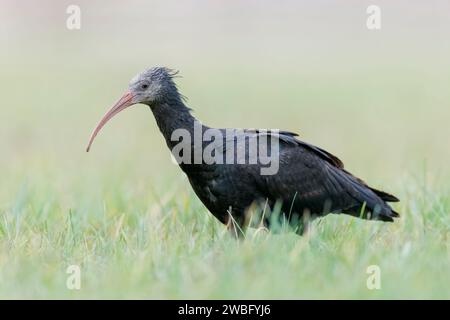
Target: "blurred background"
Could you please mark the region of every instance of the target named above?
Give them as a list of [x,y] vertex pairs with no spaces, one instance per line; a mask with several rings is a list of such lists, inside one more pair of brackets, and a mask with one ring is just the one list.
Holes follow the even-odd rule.
[[[166,66],[180,71],[179,87],[200,120],[212,127],[276,128],[299,132],[301,139],[322,147],[341,158],[349,170],[377,187],[402,196],[410,189],[409,181],[425,181],[441,186],[449,179],[450,147],[450,3],[446,1],[355,1],[224,1],[81,1],[22,1],[2,0],[0,6],[0,210],[31,205],[26,196],[33,190],[33,203],[44,208],[47,201],[55,200],[62,213],[85,204],[88,211],[92,209],[91,202],[105,194],[123,193],[124,199],[150,197],[152,193],[164,194],[173,189],[185,191],[190,188],[180,171],[170,162],[170,154],[148,108],[140,104],[119,115],[103,129],[89,154],[84,151],[91,131],[100,118],[122,94],[133,76],[147,67]],[[368,30],[366,9],[371,3],[381,7],[381,30]],[[81,8],[81,30],[68,30],[66,8],[73,4]],[[118,210],[129,205],[123,202]]]

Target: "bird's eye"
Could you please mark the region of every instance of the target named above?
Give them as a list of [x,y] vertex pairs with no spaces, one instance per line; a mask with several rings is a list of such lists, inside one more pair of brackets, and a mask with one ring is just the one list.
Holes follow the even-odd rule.
[[146,84],[142,84],[141,87],[142,90],[146,90],[149,86],[149,85],[145,83]]

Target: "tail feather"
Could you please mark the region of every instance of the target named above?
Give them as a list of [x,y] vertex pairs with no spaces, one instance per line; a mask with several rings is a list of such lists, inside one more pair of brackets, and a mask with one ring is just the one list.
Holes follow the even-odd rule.
[[385,222],[394,222],[394,219],[392,217],[384,215],[380,215],[373,219],[376,220],[377,220]]
[[396,197],[393,195],[383,191],[375,189],[376,188],[369,187],[373,192],[383,200],[387,202],[399,202],[400,200]]
[[396,218],[400,216],[398,213],[393,210],[387,202],[399,202],[398,198],[388,193],[373,188],[369,186],[362,180],[356,177],[342,168],[340,171],[336,170],[330,171],[331,175],[340,183],[343,188],[347,190],[348,194],[356,200],[359,204],[350,206],[341,212],[365,219],[378,220],[392,222]]
[[392,217],[398,218],[399,216],[400,218],[400,214],[395,211],[391,209],[392,213]]
[[[347,180],[353,187],[352,196],[360,202],[360,206],[353,207],[343,212],[366,219],[386,221],[389,222],[393,222],[394,218],[398,218],[400,215],[391,208],[387,202],[399,202],[398,198],[388,193],[370,187],[363,181],[347,172],[345,177]],[[364,211],[361,216],[361,211],[364,207]]]
[[396,197],[393,195],[388,193],[371,187],[367,185],[367,183],[361,179],[355,176],[346,170],[344,169],[341,170],[354,179],[360,184],[368,188],[373,192],[379,197],[383,200],[387,202],[399,202],[400,200]]

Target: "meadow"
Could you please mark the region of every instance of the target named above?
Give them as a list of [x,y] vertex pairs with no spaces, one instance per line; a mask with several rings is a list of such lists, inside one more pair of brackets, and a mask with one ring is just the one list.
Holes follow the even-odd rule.
[[[33,298],[93,299],[97,298],[198,299],[320,299],[450,299],[450,125],[450,47],[448,41],[449,22],[424,10],[419,15],[427,27],[413,25],[399,14],[399,7],[390,8],[395,16],[378,34],[369,33],[353,19],[355,10],[345,6],[338,9],[349,18],[344,23],[325,9],[326,26],[313,19],[324,9],[316,7],[261,9],[255,19],[253,11],[242,9],[239,16],[211,8],[194,12],[185,7],[175,11],[160,4],[156,10],[137,10],[117,3],[102,12],[100,3],[80,2],[85,19],[79,32],[64,29],[64,1],[55,6],[43,5],[30,12],[5,4],[0,55],[0,263],[0,299]],[[170,160],[170,154],[148,108],[137,105],[118,116],[102,130],[89,154],[84,151],[90,132],[101,116],[124,91],[130,78],[146,67],[160,64],[180,70],[179,87],[198,118],[212,127],[277,128],[298,132],[302,139],[326,149],[343,160],[348,170],[375,186],[398,196],[402,201],[393,206],[402,216],[394,223],[369,222],[341,215],[330,215],[314,222],[310,233],[302,238],[290,232],[267,233],[250,229],[244,240],[236,242],[197,199],[184,175]],[[82,288],[71,291],[67,286],[68,266],[80,266]],[[367,287],[369,265],[380,266],[382,288],[371,290]],[[298,41],[291,41],[288,32],[294,30]]]

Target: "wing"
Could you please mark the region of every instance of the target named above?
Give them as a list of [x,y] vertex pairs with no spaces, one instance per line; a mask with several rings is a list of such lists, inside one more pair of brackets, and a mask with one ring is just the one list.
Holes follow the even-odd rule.
[[328,152],[320,148],[300,140],[296,138],[298,134],[293,132],[287,131],[279,131],[277,134],[276,132],[264,131],[256,129],[257,130],[246,130],[247,133],[253,133],[257,135],[277,135],[281,141],[290,144],[300,146],[311,151],[312,152],[322,159],[339,168],[344,168],[344,164],[339,158]]
[[281,200],[285,203],[289,203],[293,210],[300,213],[307,209],[312,213],[319,214],[330,212],[341,212],[358,216],[363,205],[375,216],[382,220],[391,221],[392,217],[399,216],[384,202],[399,200],[393,196],[371,188],[361,180],[355,177],[345,170],[341,161],[336,157],[322,149],[296,139],[293,133],[280,132],[279,170],[277,174],[270,176],[260,176],[255,178],[264,194],[273,201]]

